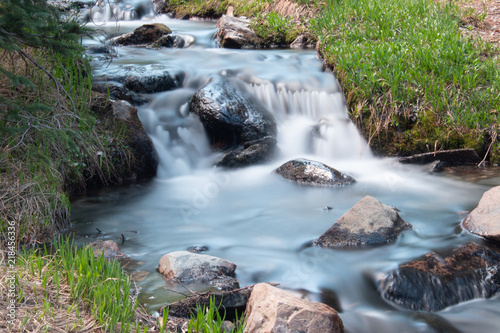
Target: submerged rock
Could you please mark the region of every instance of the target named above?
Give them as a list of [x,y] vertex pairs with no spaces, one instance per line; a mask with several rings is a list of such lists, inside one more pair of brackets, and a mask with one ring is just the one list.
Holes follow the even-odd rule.
[[500,243],[500,185],[485,192],[482,197],[478,205],[465,219],[462,224],[463,228],[474,234]]
[[228,153],[216,164],[217,166],[231,168],[240,167],[269,162],[272,158],[276,149],[277,140],[269,136],[262,139],[246,142],[243,146]]
[[187,251],[176,251],[164,255],[160,260],[158,268],[159,272],[169,279],[177,280],[182,282],[199,281],[209,281],[221,277],[228,276],[233,277],[237,265],[229,261],[209,255],[192,253]]
[[223,15],[218,21],[217,24],[218,30],[216,40],[220,45],[221,47],[234,49],[251,48],[257,47],[261,44],[261,40],[250,26],[250,19],[242,17],[236,17],[227,15]]
[[438,311],[455,304],[477,298],[489,298],[500,290],[500,275],[499,266],[500,254],[489,249],[480,246],[474,243],[470,243],[444,255],[433,252],[427,254],[421,258],[401,265],[397,270],[386,273],[377,281],[379,291],[384,299],[391,301],[397,305],[408,309],[422,311]]
[[108,259],[114,259],[122,257],[124,257],[124,255],[119,247],[117,243],[111,240],[108,240],[104,241],[100,240],[90,244],[89,247],[93,250],[94,254],[95,257],[99,257],[101,255]]
[[410,164],[426,164],[431,163],[435,161],[440,161],[443,165],[448,166],[475,165],[477,165],[481,160],[474,149],[457,149],[453,150],[448,150],[418,154],[407,157],[403,157],[399,159],[399,163]]
[[297,159],[286,162],[274,171],[276,173],[287,179],[302,185],[329,187],[332,186],[343,186],[355,183],[355,179],[348,175],[343,174],[339,171],[320,162],[303,159]]
[[365,196],[322,235],[312,243],[317,246],[334,248],[339,247],[374,245],[379,245],[386,244],[395,240],[401,232],[413,228],[410,224],[406,222],[400,217],[395,208],[383,204],[376,199],[370,196]]
[[245,310],[246,306],[252,290],[252,286],[239,290],[205,293],[192,296],[173,303],[166,306],[169,310],[169,315],[182,318],[191,318],[191,315],[196,313],[197,306],[208,307],[210,304],[210,298],[213,298],[215,304],[221,305],[220,309],[225,311],[226,319],[234,317],[235,313],[242,314]]
[[297,332],[312,333],[323,332],[327,333],[332,332],[345,332],[342,321],[334,309],[322,303],[315,303],[295,297],[290,293],[267,284],[261,283],[254,286],[246,310],[246,325],[245,332],[251,333],[252,332],[266,333],[279,332]]
[[145,24],[137,28],[132,32],[114,38],[109,42],[113,45],[132,46],[146,46],[151,44],[155,42],[159,39],[164,36],[172,33],[172,30],[164,24],[160,23],[152,23],[150,24]]
[[173,48],[183,48],[186,44],[185,40],[182,37],[175,35],[170,34],[168,35],[163,36],[154,42],[147,46],[154,49],[162,48],[160,47]]

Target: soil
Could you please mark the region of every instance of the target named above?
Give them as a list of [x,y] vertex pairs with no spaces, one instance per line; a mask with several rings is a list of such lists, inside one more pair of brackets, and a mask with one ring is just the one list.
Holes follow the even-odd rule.
[[[462,20],[463,24],[462,31],[465,35],[476,37],[480,36],[484,40],[500,46],[500,0],[460,0],[457,4],[460,8],[466,10],[467,15]],[[472,13],[469,11],[471,10],[475,11]]]

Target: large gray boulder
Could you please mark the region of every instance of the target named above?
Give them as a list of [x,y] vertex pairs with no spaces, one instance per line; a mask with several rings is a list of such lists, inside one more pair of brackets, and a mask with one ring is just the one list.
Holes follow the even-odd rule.
[[432,252],[420,258],[401,265],[397,270],[386,273],[382,273],[377,282],[379,291],[383,298],[401,307],[418,311],[438,311],[455,304],[477,298],[488,298],[500,291],[500,272],[499,268],[500,254],[489,249],[480,246],[474,243],[470,243],[448,253],[440,254]]
[[245,48],[254,48],[260,46],[261,42],[260,38],[256,34],[254,30],[250,26],[250,19],[243,17],[238,17],[223,15],[217,22],[218,31],[216,39],[220,46],[226,48],[240,49]]
[[371,245],[379,245],[388,243],[394,241],[401,232],[413,228],[410,224],[406,222],[400,217],[395,208],[383,204],[372,196],[367,196],[362,199],[339,219],[333,226],[329,228],[326,232],[313,242],[314,245],[332,248]]
[[220,277],[229,276],[234,276],[234,273],[237,266],[233,263],[227,260],[208,255],[193,253],[186,251],[176,251],[164,255],[160,260],[158,268],[159,272],[165,276],[166,278],[183,282],[200,281],[209,281]]
[[462,224],[463,228],[474,234],[500,243],[500,186],[497,186],[484,193],[478,205],[465,219]]
[[232,168],[240,167],[270,162],[276,149],[277,140],[269,136],[262,139],[251,141],[244,143],[242,147],[236,149],[226,154],[216,165],[221,167]]
[[330,333],[345,332],[342,321],[335,310],[327,305],[320,303],[315,303],[302,299],[296,297],[288,292],[264,283],[261,283],[254,286],[246,309],[246,326],[244,332],[249,333],[299,332],[308,333],[317,333],[319,332]]
[[289,180],[302,185],[328,187],[349,185],[355,183],[355,179],[348,175],[346,175],[331,167],[320,162],[303,159],[295,159],[297,160],[292,160],[285,163],[275,170],[274,172]]

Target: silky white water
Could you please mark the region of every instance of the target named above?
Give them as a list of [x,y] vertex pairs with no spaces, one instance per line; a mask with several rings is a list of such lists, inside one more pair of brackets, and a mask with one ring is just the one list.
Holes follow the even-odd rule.
[[[149,95],[150,102],[139,107],[139,115],[160,156],[158,175],[153,180],[119,188],[107,188],[75,199],[72,204],[73,232],[82,244],[98,239],[113,239],[132,260],[126,268],[130,271],[149,271],[148,277],[136,284],[141,288],[139,299],[152,313],[166,303],[183,297],[168,289],[186,290],[163,280],[156,268],[162,255],[172,251],[186,250],[189,246],[208,246],[205,253],[227,259],[237,264],[236,275],[242,286],[260,282],[277,282],[284,288],[301,291],[308,299],[340,304],[340,315],[348,332],[496,332],[499,326],[500,298],[471,301],[434,314],[401,310],[382,300],[373,282],[373,277],[432,250],[459,246],[478,239],[461,230],[460,225],[466,211],[473,209],[484,192],[497,181],[482,184],[468,182],[442,175],[428,175],[425,168],[401,165],[394,159],[373,157],[365,141],[348,118],[343,93],[333,74],[324,71],[314,51],[282,50],[229,50],[217,48],[212,38],[216,30],[215,22],[181,21],[148,14],[139,20],[113,21],[110,16],[94,18],[99,28],[113,35],[130,31],[146,22],[163,22],[176,34],[193,37],[194,43],[189,48],[152,50],[130,47],[116,47],[117,58],[103,66],[106,59],[94,55],[94,76],[110,75],[131,67],[145,71],[166,71],[181,79],[181,88]],[[213,164],[222,155],[209,147],[202,125],[189,111],[188,103],[194,93],[216,75],[231,76],[240,82],[242,91],[263,104],[273,115],[277,123],[279,152],[272,163],[233,170],[214,168]],[[404,232],[394,244],[375,248],[355,250],[335,250],[310,247],[310,242],[319,236],[366,194],[373,196],[385,204],[398,207],[401,217],[414,226],[414,230]],[[354,177],[358,182],[353,186],[338,188],[313,188],[297,186],[272,173],[275,168],[292,158],[307,158],[320,161]],[[87,45],[99,44],[100,40],[86,40]],[[126,239],[121,245],[122,233]]]

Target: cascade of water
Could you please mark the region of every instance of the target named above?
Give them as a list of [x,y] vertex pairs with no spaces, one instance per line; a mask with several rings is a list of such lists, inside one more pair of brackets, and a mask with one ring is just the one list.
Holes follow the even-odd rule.
[[361,157],[370,157],[371,153],[367,144],[348,117],[344,97],[342,91],[320,91],[303,89],[293,91],[283,85],[267,83],[247,85],[249,91],[269,109],[279,121],[280,131],[280,146],[285,155],[291,158],[295,155],[306,154],[312,154],[320,157],[347,159],[357,159]]
[[140,19],[146,16],[151,16],[155,14],[153,5],[151,0],[92,0],[88,1],[81,1],[87,6],[79,13],[84,21],[92,21],[98,23],[103,23],[113,21],[124,21]]

